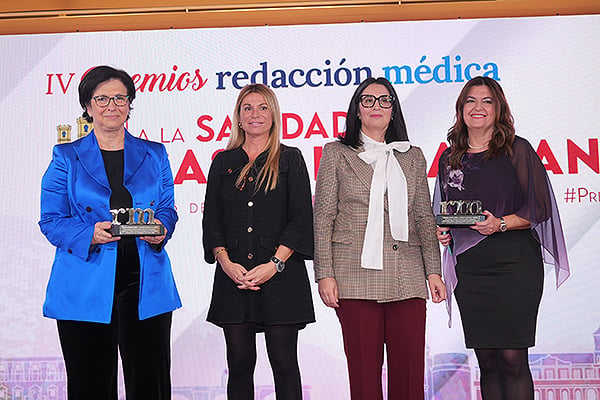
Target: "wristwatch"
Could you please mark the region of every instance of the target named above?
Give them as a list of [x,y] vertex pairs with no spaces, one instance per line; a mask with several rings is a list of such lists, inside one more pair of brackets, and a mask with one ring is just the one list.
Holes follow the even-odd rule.
[[508,231],[507,230],[507,225],[505,220],[502,216],[500,219],[499,231],[502,232]]
[[272,256],[270,260],[271,261],[275,264],[277,271],[278,272],[282,272],[285,268],[285,262],[281,260],[274,256]]

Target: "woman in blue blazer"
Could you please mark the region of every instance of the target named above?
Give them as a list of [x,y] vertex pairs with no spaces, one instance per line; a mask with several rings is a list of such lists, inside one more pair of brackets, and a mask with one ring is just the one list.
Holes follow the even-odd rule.
[[[79,86],[80,102],[84,110],[83,117],[94,124],[94,130],[88,135],[72,143],[54,146],[52,160],[42,180],[40,228],[56,250],[43,310],[45,316],[56,319],[67,374],[68,400],[117,399],[117,348],[122,356],[127,400],[170,399],[170,336],[172,311],[182,306],[164,246],[172,235],[178,218],[174,206],[173,178],[164,145],[135,138],[124,129],[135,94],[134,82],[126,72],[105,65],[91,69],[83,78]],[[152,209],[157,222],[166,228],[163,236],[119,237],[111,235],[112,209]]]

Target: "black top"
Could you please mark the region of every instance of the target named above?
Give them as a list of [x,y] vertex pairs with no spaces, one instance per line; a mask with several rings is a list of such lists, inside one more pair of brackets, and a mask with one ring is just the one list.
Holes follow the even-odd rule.
[[[115,292],[118,293],[123,289],[131,285],[138,284],[140,280],[140,266],[137,245],[134,237],[123,237],[118,241],[117,254],[117,259],[115,285]],[[124,166],[124,150],[112,151],[101,150],[109,183],[111,189],[110,204],[110,209],[129,208],[133,206],[132,197],[130,193],[123,184]],[[119,222],[124,223],[128,220],[128,214],[119,214]]]
[[218,325],[233,323],[254,322],[260,325],[303,324],[315,321],[309,281],[304,260],[313,258],[313,246],[312,201],[309,177],[303,157],[298,149],[281,145],[278,183],[275,189],[266,193],[263,188],[255,191],[258,170],[265,164],[266,152],[258,156],[241,191],[235,185],[238,175],[249,159],[244,150],[240,149],[221,151],[215,158],[210,168],[203,213],[203,239],[205,260],[210,263],[216,262],[212,250],[219,246],[226,246],[230,260],[239,263],[249,270],[256,266],[269,261],[281,243],[295,251],[286,262],[285,271],[276,274],[257,291],[239,290],[218,264],[215,273],[212,300],[207,320]]

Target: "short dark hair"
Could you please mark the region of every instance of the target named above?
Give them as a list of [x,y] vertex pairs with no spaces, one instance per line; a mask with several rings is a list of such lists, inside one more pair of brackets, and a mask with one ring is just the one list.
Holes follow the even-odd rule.
[[365,89],[372,84],[379,84],[385,86],[394,99],[392,109],[392,118],[386,132],[385,137],[386,144],[396,141],[408,141],[408,136],[405,122],[396,91],[388,80],[382,77],[377,78],[371,77],[364,80],[357,88],[352,96],[346,117],[346,127],[345,134],[339,137],[339,141],[344,144],[352,147],[357,148],[363,144],[360,137],[361,121],[358,116],[360,97]]
[[93,122],[93,118],[87,113],[87,106],[91,103],[93,95],[98,85],[104,82],[115,79],[121,81],[126,88],[131,111],[131,105],[135,97],[135,86],[132,78],[125,71],[116,69],[109,66],[98,66],[88,70],[83,77],[78,87],[79,97],[79,102],[83,109],[82,117],[89,122]]

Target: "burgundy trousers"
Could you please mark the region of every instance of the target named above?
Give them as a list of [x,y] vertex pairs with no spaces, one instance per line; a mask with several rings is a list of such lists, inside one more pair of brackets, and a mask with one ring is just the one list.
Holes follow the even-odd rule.
[[414,299],[382,303],[366,300],[341,299],[336,312],[341,324],[349,375],[351,400],[382,400],[382,368],[384,356],[384,343],[387,354],[387,366],[388,400],[424,400],[424,356],[426,303],[424,299]]

